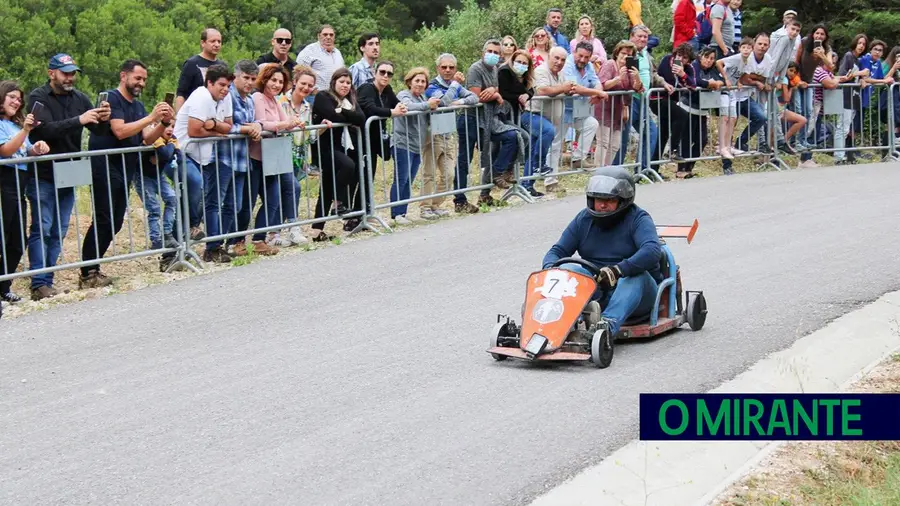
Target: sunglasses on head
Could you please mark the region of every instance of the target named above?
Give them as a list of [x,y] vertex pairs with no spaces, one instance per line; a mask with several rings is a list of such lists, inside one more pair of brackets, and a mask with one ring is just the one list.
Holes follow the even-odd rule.
[[382,69],[378,70],[378,72],[379,74],[390,78],[394,76],[394,72],[393,71],[389,71]]
[[275,38],[275,41],[280,44],[290,44],[292,43],[292,39],[290,38]]

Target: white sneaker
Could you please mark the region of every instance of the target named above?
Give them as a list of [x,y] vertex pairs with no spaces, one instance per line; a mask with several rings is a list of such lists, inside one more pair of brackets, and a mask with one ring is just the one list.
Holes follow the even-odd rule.
[[266,244],[271,247],[288,247],[292,245],[292,243],[289,239],[281,237],[279,233],[270,233],[267,239]]
[[429,209],[425,209],[420,212],[420,215],[422,219],[429,220],[433,220],[438,219],[438,215],[433,211]]
[[443,209],[437,209],[433,211],[438,217],[445,217],[450,215],[451,213],[450,211]]
[[407,219],[405,215],[398,215],[392,220],[398,225],[410,225],[411,221]]
[[289,239],[293,244],[302,246],[308,244],[309,240],[305,237],[300,226],[295,226],[290,228],[289,233]]
[[741,155],[746,153],[746,151],[737,148],[731,147],[730,146],[729,151],[734,155]]

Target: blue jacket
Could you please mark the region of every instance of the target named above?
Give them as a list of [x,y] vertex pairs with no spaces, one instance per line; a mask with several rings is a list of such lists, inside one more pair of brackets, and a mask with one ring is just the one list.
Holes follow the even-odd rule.
[[548,268],[559,259],[573,256],[577,252],[580,257],[601,267],[617,265],[625,277],[635,276],[646,271],[659,282],[664,278],[659,268],[662,250],[655,224],[648,212],[633,204],[625,213],[621,220],[608,229],[601,228],[585,208],[574,218],[563,232],[557,243],[548,251],[543,260],[543,269]]

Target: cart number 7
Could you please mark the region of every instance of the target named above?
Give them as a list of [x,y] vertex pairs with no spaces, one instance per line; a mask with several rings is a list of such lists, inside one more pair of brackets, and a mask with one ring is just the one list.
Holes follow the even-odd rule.
[[576,288],[578,284],[578,280],[573,277],[569,277],[567,271],[557,270],[548,272],[545,277],[543,285],[536,290],[542,294],[545,298],[561,299],[564,297],[576,296]]

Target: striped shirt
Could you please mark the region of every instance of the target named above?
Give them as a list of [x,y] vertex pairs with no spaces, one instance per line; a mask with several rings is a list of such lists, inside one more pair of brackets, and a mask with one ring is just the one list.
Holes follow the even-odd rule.
[[[234,84],[232,84],[229,93],[229,97],[232,102],[233,112],[233,126],[231,134],[239,134],[241,125],[255,122],[255,110],[253,100],[249,95],[244,98],[241,97]],[[221,141],[219,149],[224,152],[224,158],[229,161],[225,163],[234,169],[235,172],[247,172],[249,167],[248,152],[248,139],[232,139]]]
[[[824,66],[818,66],[815,70],[813,78],[813,82],[819,84],[823,82],[828,79],[833,79],[834,75],[830,71],[826,70]],[[814,89],[814,102],[819,103],[823,102],[823,89],[820,87]]]
[[361,86],[374,78],[373,67],[365,60],[367,59],[363,58],[349,67],[352,79],[352,86],[357,89]]
[[345,66],[344,60],[339,49],[334,47],[331,52],[326,51],[317,41],[306,46],[297,56],[297,63],[311,67],[317,77],[316,83],[318,91],[326,91],[330,89],[330,81],[333,74],[337,69]]

